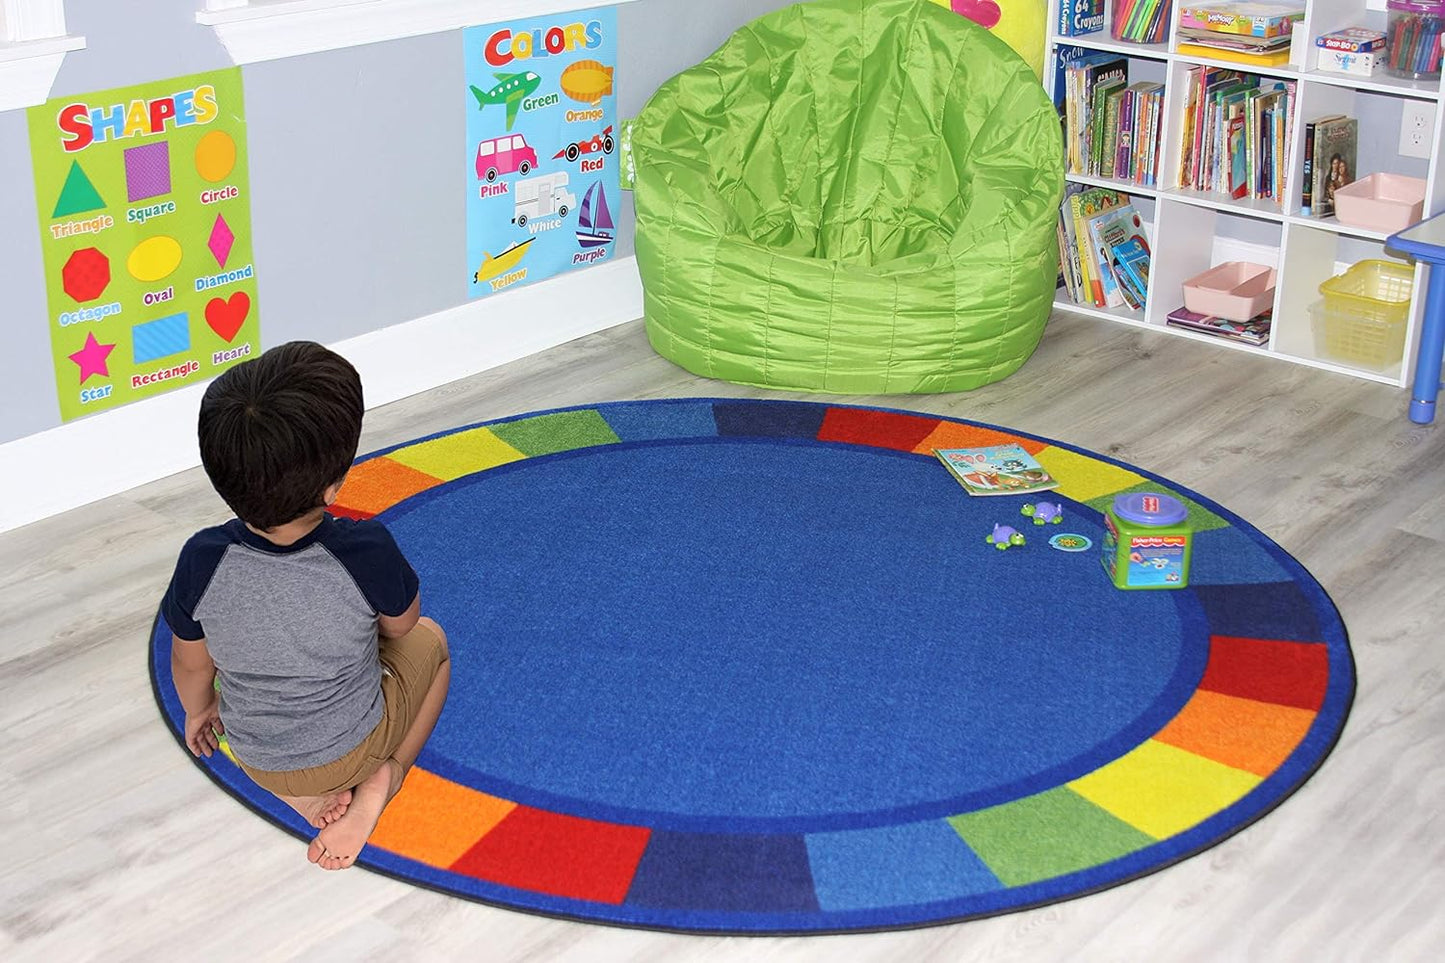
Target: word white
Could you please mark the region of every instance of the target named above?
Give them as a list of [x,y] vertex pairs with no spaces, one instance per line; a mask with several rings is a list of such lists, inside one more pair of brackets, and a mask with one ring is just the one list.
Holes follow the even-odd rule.
[[209,189],[201,192],[199,196],[200,202],[204,204],[210,204],[234,198],[240,195],[239,189],[232,184],[220,189]]
[[121,313],[122,307],[121,302],[112,302],[112,303],[79,309],[78,311],[61,313],[58,318],[59,325],[63,327],[86,322],[101,320],[109,316]]
[[565,120],[568,122],[594,122],[603,118],[603,110],[599,108],[586,110],[568,110],[565,114]]
[[608,252],[607,248],[598,248],[589,251],[574,253],[572,260],[573,264],[593,263],[607,256]]
[[529,220],[527,226],[531,234],[535,234],[556,229],[562,225],[561,219],[540,223],[536,221]]
[[143,374],[133,375],[130,380],[132,389],[168,380],[180,378],[186,378],[200,371],[200,363],[194,360],[190,360],[183,364]]
[[50,225],[50,228],[53,238],[58,239],[78,234],[97,233],[114,226],[115,222],[112,216],[104,214],[84,221],[73,221]]
[[87,404],[93,401],[101,400],[109,397],[113,389],[112,385],[107,385],[99,387],[91,388],[82,390],[79,395],[80,404]]
[[497,196],[505,195],[509,193],[509,184],[506,182],[491,184],[483,184],[479,186],[479,198],[484,199]]
[[524,279],[527,275],[527,268],[522,268],[489,281],[493,291],[498,291],[508,286]]
[[213,366],[221,365],[238,358],[250,355],[252,351],[251,343],[247,343],[231,349],[215,352],[212,354],[212,362]]
[[155,292],[148,292],[143,295],[143,304],[148,305],[169,301],[174,298],[174,286],[172,285],[161,291]]
[[147,219],[158,216],[176,212],[176,205],[173,200],[142,208],[132,208],[127,211],[127,222],[143,224]]
[[249,264],[242,268],[214,275],[196,278],[194,282],[195,291],[199,292],[206,289],[233,283],[240,280],[252,278],[254,274],[253,265]]

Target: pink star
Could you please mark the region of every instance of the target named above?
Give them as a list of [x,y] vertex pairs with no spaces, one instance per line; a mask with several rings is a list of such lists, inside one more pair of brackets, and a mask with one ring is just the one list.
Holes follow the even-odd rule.
[[115,344],[100,344],[92,332],[88,332],[85,346],[79,351],[69,355],[70,360],[74,361],[80,368],[80,383],[84,384],[86,380],[93,375],[109,376],[107,358],[116,346]]

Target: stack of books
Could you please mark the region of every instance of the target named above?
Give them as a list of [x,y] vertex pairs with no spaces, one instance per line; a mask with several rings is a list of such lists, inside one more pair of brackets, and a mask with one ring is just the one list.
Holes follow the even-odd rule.
[[1224,68],[1197,65],[1187,72],[1180,145],[1179,187],[1237,198],[1268,199],[1281,206],[1287,193],[1290,164],[1288,135],[1296,102],[1296,82],[1263,78]]
[[1238,62],[1256,66],[1276,66],[1289,62],[1293,25],[1304,18],[1303,3],[1222,2],[1211,0],[1203,3],[1187,4],[1181,7],[1179,25],[1179,52],[1187,55]]
[[1126,195],[1109,189],[1084,187],[1073,183],[1067,185],[1058,223],[1058,237],[1063,278],[1070,297],[1075,303],[1106,307],[1142,308],[1147,297],[1151,251],[1142,219]]
[[1163,109],[1163,84],[1144,82],[1128,85],[1129,59],[1115,54],[1099,53],[1059,62],[1062,76],[1056,76],[1057,101],[1062,108],[1068,172],[1121,180],[1152,188],[1156,183],[1159,160],[1159,146]]
[[1180,307],[1169,314],[1166,319],[1167,325],[1253,346],[1261,346],[1268,343],[1271,328],[1272,308],[1265,311],[1245,322],[1237,322],[1218,317],[1205,315]]

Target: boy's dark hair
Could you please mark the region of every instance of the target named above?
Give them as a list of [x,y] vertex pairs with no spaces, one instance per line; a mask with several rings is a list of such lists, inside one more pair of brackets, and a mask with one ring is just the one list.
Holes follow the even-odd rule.
[[348,361],[317,343],[294,341],[272,348],[259,357],[228,369],[208,387],[201,402],[198,432],[202,463],[216,491],[240,519],[261,530],[271,530],[322,506],[324,490],[344,477],[356,455],[364,407],[360,377]]

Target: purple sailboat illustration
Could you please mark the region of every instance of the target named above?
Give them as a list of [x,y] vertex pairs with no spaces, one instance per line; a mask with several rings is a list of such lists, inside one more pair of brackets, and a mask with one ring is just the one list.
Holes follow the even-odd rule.
[[614,240],[614,224],[609,211],[603,186],[601,181],[597,181],[586,191],[578,213],[578,225],[575,237],[582,248],[594,248],[610,243]]

